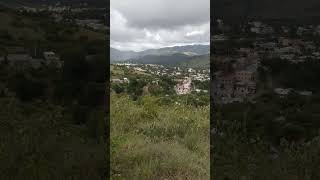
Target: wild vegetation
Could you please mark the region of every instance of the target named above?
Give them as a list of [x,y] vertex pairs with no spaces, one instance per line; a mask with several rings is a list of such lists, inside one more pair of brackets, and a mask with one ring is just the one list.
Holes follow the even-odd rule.
[[43,64],[39,68],[25,67],[20,68],[16,66],[9,65],[8,58],[0,62],[0,104],[1,108],[0,113],[1,134],[0,151],[0,179],[22,179],[26,178],[33,179],[104,179],[107,175],[107,167],[104,140],[105,130],[105,111],[104,107],[106,68],[105,35],[85,30],[71,24],[62,24],[56,23],[46,15],[22,15],[12,10],[2,9],[0,17],[6,21],[1,21],[0,39],[1,57],[13,52],[9,52],[11,48],[25,49],[25,53],[36,59],[42,58],[43,51],[53,51],[59,55],[64,64],[61,68]]
[[[172,180],[179,179],[210,179],[210,172],[209,168],[210,162],[209,142],[210,110],[209,93],[193,93],[182,95],[177,95],[173,87],[177,84],[174,77],[166,75],[156,75],[146,72],[137,71],[134,67],[129,67],[112,65],[110,74],[112,79],[127,79],[127,81],[119,82],[111,82],[110,122],[111,158],[111,179],[156,179],[168,179]],[[208,81],[202,82],[198,81],[195,85],[200,88],[208,89]]]
[[177,105],[173,104],[161,105],[161,98],[150,96],[145,96],[134,102],[128,95],[111,93],[111,111],[110,115],[111,119],[111,171],[112,179],[195,179],[209,179],[209,123],[209,106],[204,106],[196,108],[189,105]]

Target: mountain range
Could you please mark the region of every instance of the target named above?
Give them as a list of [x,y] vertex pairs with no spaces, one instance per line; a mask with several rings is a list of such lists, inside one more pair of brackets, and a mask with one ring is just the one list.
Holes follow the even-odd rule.
[[150,55],[159,56],[165,56],[163,55],[169,56],[167,55],[182,54],[188,56],[194,56],[208,54],[210,53],[210,46],[208,45],[187,45],[185,46],[180,46],[168,47],[157,49],[150,49],[138,52],[132,51],[121,51],[114,48],[110,48],[110,56],[111,62],[120,61],[126,61],[143,57],[144,56]]
[[110,48],[110,59],[111,63],[118,62],[129,62],[145,64],[151,64],[172,65],[192,67],[209,67],[209,63],[210,45],[188,45],[186,46],[180,46],[168,47],[157,49],[150,49],[138,52],[132,51],[121,51],[114,48]]

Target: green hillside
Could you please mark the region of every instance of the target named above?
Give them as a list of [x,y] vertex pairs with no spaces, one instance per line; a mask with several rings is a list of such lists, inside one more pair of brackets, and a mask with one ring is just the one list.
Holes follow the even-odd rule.
[[191,106],[180,106],[172,104],[164,105],[159,104],[160,99],[155,97],[147,96],[138,101],[133,101],[126,95],[120,95],[112,94],[111,97],[111,145],[111,175],[113,179],[139,179],[143,180],[156,179],[166,179],[170,180],[181,179],[193,179],[210,180],[209,166],[210,162],[209,157],[209,110],[209,106],[196,108]]
[[131,60],[131,61],[135,63],[148,64],[155,64],[171,66],[178,66],[192,68],[209,68],[210,66],[209,58],[210,58],[209,54],[197,56],[191,56],[179,53],[175,53],[177,54],[167,55],[147,55],[140,58],[138,58]]
[[207,55],[197,56],[194,57],[190,60],[180,63],[179,65],[183,67],[198,68],[210,68],[210,56],[208,53]]
[[144,64],[153,64],[168,65],[172,66],[177,65],[183,62],[188,61],[193,58],[191,57],[193,56],[189,56],[184,54],[176,53],[177,54],[167,55],[147,55],[140,58],[134,59],[133,58],[132,62]]

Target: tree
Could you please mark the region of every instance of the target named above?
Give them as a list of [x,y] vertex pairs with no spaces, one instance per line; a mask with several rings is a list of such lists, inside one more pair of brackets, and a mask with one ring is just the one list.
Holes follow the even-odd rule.
[[113,86],[112,84],[112,89],[118,94],[123,93],[125,91],[124,87],[119,85],[120,84],[114,84]]

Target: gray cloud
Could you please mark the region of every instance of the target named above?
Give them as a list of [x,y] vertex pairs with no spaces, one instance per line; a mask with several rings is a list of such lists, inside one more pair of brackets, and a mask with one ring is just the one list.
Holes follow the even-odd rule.
[[166,46],[193,44],[208,44],[210,37],[210,21],[209,0],[128,0],[111,0],[111,46],[123,50],[134,50],[138,51],[151,48],[158,48]]

